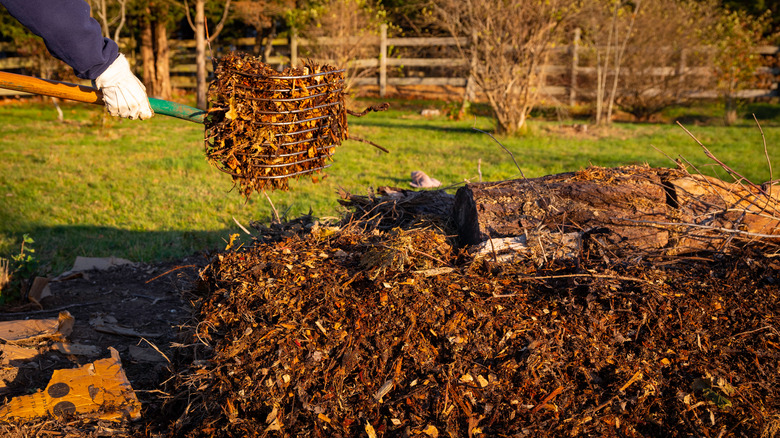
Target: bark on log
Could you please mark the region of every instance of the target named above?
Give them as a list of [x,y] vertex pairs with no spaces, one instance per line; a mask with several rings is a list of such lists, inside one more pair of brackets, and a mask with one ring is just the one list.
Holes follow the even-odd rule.
[[628,166],[617,168],[591,167],[581,171],[547,176],[541,178],[469,184],[458,190],[453,208],[453,216],[463,245],[476,245],[489,239],[522,236],[527,239],[538,234],[579,232],[608,251],[636,251],[661,250],[667,254],[724,249],[729,243],[753,239],[772,240],[772,236],[780,234],[780,210],[777,199],[763,188],[730,183],[700,175],[693,175],[678,169],[652,168],[648,166]]

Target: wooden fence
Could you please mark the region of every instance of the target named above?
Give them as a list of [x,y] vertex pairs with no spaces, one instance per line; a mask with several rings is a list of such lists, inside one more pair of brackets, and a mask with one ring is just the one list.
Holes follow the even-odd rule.
[[[379,37],[363,38],[361,44],[374,48],[377,55],[353,61],[355,65],[372,71],[371,76],[354,79],[357,85],[376,87],[380,96],[386,96],[389,87],[438,86],[460,87],[465,92],[471,88],[468,67],[470,61],[456,56],[455,46],[468,44],[467,38],[456,39],[451,37],[387,37],[387,26],[382,26]],[[581,46],[579,30],[575,30],[569,45],[559,45],[551,51],[552,62],[541,67],[547,80],[541,92],[573,106],[579,95],[593,95],[587,80],[595,77],[596,69],[581,55],[588,50]],[[765,88],[745,90],[740,91],[740,97],[751,98],[780,96],[780,46],[758,46],[754,51],[768,59],[775,58],[774,66],[760,69],[759,74],[772,77]],[[289,38],[272,40],[272,55],[268,63],[279,66],[297,65],[301,53],[311,42],[293,35]],[[175,75],[173,83],[182,88],[194,87],[194,65],[187,65],[186,57],[194,59],[189,49],[195,46],[193,41],[179,41],[177,45],[180,58],[172,70]],[[706,68],[684,65],[685,57],[681,57],[680,63],[673,66],[659,66],[653,70],[656,75],[667,75],[671,72],[685,70],[690,73],[705,75],[711,74]],[[251,51],[255,43],[255,38],[243,38],[221,46],[216,50],[238,50]],[[714,90],[696,92],[695,98],[714,98],[719,94]],[[408,56],[409,52],[427,51],[438,53],[432,56]],[[339,44],[334,39],[324,39],[326,43]]]
[[[380,96],[386,96],[389,87],[422,86],[445,86],[462,88],[464,93],[471,89],[468,68],[469,61],[456,56],[456,44],[469,44],[466,38],[458,40],[448,37],[422,37],[418,38],[388,37],[387,27],[383,26],[378,37],[361,39],[361,43],[376,50],[376,56],[355,60],[355,66],[370,70],[371,76],[354,79],[356,85],[376,87]],[[577,102],[579,96],[592,94],[586,79],[594,77],[596,68],[583,61],[583,49],[579,42],[579,32],[575,31],[569,44],[555,47],[551,54],[552,63],[542,66],[547,81],[542,88],[542,93],[572,105]],[[171,40],[172,62],[171,71],[173,87],[181,89],[191,89],[195,88],[194,40]],[[297,65],[303,49],[311,43],[293,34],[290,38],[273,39],[269,64],[280,66]],[[773,77],[766,88],[740,91],[740,97],[754,98],[780,96],[778,85],[780,81],[780,62],[775,61],[774,67],[765,67],[759,73]],[[252,51],[256,42],[253,37],[234,40],[223,40],[213,46],[216,56],[228,50]],[[17,57],[4,57],[0,46],[0,70],[22,68],[30,65],[31,61]],[[780,48],[776,46],[760,46],[754,50],[766,58],[780,58]],[[659,75],[669,74],[670,70],[687,68],[683,65],[660,66],[655,69]],[[696,97],[705,98],[717,97],[717,93],[713,90],[697,93]],[[411,57],[402,55],[421,51],[428,52],[426,56]],[[698,73],[709,74],[706,70]],[[691,71],[697,67],[687,67]]]

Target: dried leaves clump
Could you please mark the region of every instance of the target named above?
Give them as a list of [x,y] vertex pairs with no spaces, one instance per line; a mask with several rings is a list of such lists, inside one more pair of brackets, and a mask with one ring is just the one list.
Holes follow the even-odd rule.
[[345,102],[343,90],[344,71],[331,66],[320,66],[310,63],[300,68],[287,69],[280,73],[250,55],[231,53],[219,59],[209,91],[210,110],[206,119],[206,154],[209,161],[219,169],[230,174],[244,196],[248,197],[254,191],[268,189],[288,189],[288,178],[312,173],[329,166],[328,162],[341,142],[348,137]]
[[382,437],[575,436],[775,436],[780,427],[779,281],[780,263],[747,252],[717,260],[677,258],[665,265],[649,266],[587,259],[538,267],[534,262],[496,263],[489,258],[476,260],[460,255],[444,234],[427,229],[381,229],[354,222],[336,228],[297,223],[298,230],[246,249],[220,253],[203,273],[204,288],[198,302],[193,336],[198,356],[174,379],[178,393],[169,406],[179,408],[173,434],[191,436]]

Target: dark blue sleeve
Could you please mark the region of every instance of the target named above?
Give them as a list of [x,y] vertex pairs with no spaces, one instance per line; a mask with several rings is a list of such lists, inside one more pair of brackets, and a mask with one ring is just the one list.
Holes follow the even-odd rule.
[[99,23],[90,16],[90,9],[85,0],[0,0],[12,16],[38,36],[42,37],[48,49],[52,54],[72,67],[79,78],[86,79],[95,79],[118,57],[118,47],[114,41],[103,37]]

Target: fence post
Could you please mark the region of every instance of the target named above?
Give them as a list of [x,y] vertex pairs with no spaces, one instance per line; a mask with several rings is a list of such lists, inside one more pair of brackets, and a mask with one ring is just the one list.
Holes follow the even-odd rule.
[[682,101],[682,88],[684,84],[684,79],[686,75],[686,62],[687,52],[686,48],[682,48],[680,52],[680,58],[679,63],[677,68],[678,82],[678,86],[676,92],[676,98],[678,104]]
[[379,91],[380,97],[385,97],[387,90],[387,45],[388,47],[387,38],[387,24],[383,23],[380,28],[380,42],[379,65]]
[[290,37],[290,68],[295,67],[298,63],[298,36],[297,29],[293,27]]
[[573,41],[571,47],[571,57],[572,61],[571,66],[571,78],[569,96],[569,106],[572,107],[575,105],[576,101],[577,76],[579,47],[581,38],[581,29],[575,27]]
[[472,102],[476,99],[475,84],[475,80],[473,76],[472,72],[476,71],[477,61],[477,53],[478,35],[476,31],[473,31],[471,37],[471,39],[469,43],[471,47],[471,56],[469,70],[466,85],[466,92],[465,90],[466,98],[464,101],[464,106],[466,100]]

